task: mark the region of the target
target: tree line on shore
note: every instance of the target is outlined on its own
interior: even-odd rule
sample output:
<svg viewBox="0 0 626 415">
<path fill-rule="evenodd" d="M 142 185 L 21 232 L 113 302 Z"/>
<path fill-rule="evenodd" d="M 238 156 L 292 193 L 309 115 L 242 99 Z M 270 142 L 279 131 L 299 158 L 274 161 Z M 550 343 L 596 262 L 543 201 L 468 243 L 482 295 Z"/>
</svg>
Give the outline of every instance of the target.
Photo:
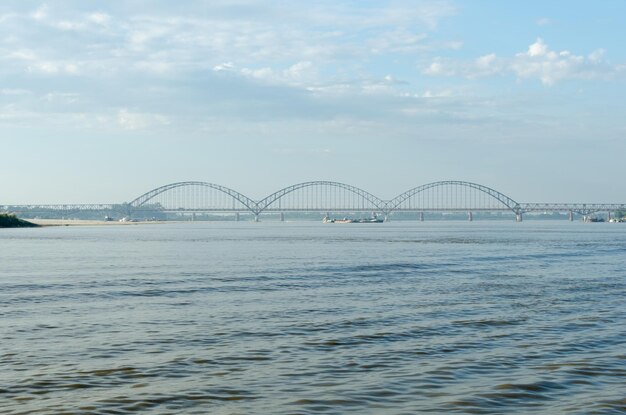
<svg viewBox="0 0 626 415">
<path fill-rule="evenodd" d="M 6 228 L 29 227 L 38 227 L 39 225 L 17 218 L 15 215 L 10 214 L 0 213 L 0 228 Z"/>
</svg>

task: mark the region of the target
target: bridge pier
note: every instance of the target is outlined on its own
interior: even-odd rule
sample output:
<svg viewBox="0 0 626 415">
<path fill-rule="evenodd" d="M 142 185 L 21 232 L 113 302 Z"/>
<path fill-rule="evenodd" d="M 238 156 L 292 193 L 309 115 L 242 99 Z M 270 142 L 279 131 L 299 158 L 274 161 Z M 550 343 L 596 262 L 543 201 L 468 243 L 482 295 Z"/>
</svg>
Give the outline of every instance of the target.
<svg viewBox="0 0 626 415">
<path fill-rule="evenodd" d="M 240 213 L 238 212 L 236 212 L 235 217 L 235 221 L 238 222 L 240 221 Z"/>
<path fill-rule="evenodd" d="M 473 221 L 473 214 L 470 210 L 468 213 L 468 219 L 470 222 Z"/>
<path fill-rule="evenodd" d="M 573 211 L 570 210 L 568 213 L 568 217 L 569 221 L 573 221 L 574 219 L 574 215 Z"/>
<path fill-rule="evenodd" d="M 422 222 L 424 221 L 424 212 L 419 212 L 419 221 Z"/>
<path fill-rule="evenodd" d="M 383 220 L 385 223 L 389 221 L 390 219 L 389 220 L 389 215 L 388 213 L 384 213 L 384 220 Z"/>
<path fill-rule="evenodd" d="M 259 215 L 260 214 L 256 213 L 254 215 L 254 222 L 259 222 Z"/>
<path fill-rule="evenodd" d="M 523 220 L 523 215 L 521 211 L 517 211 L 519 212 L 516 212 L 516 222 L 522 222 Z"/>
<path fill-rule="evenodd" d="M 192 214 L 191 220 L 195 222 L 196 218 L 196 214 L 194 211 Z"/>
<path fill-rule="evenodd" d="M 280 214 L 280 221 L 283 222 L 285 221 L 284 213 L 282 211 Z"/>
<path fill-rule="evenodd" d="M 612 218 L 611 215 L 611 211 L 608 211 L 607 214 L 607 222 L 610 222 Z"/>
</svg>

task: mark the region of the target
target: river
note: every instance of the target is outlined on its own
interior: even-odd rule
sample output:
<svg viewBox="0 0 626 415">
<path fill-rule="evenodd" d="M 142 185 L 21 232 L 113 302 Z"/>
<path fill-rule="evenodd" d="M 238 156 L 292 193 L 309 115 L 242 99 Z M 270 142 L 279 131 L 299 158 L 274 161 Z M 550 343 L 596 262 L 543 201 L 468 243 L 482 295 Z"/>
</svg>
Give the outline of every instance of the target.
<svg viewBox="0 0 626 415">
<path fill-rule="evenodd" d="M 551 221 L 395 222 L 380 224 L 341 224 L 260 222 L 181 223 L 128 226 L 58 227 L 0 230 L 0 414 L 413 414 L 417 413 L 506 414 L 626 414 L 626 224 L 589 224 Z"/>
</svg>

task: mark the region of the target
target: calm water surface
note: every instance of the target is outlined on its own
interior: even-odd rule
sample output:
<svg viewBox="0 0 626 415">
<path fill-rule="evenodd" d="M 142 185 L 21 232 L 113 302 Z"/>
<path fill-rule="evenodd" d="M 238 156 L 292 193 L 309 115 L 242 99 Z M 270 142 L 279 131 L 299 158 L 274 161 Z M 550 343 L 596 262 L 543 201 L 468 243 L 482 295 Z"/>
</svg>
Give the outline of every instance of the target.
<svg viewBox="0 0 626 415">
<path fill-rule="evenodd" d="M 481 414 L 626 414 L 626 224 L 589 224 L 562 222 L 488 222 L 484 221 L 326 225 L 319 223 L 205 223 L 0 230 L 0 414 L 123 414 L 137 412 L 149 414 L 362 414 L 464 413 Z"/>
</svg>

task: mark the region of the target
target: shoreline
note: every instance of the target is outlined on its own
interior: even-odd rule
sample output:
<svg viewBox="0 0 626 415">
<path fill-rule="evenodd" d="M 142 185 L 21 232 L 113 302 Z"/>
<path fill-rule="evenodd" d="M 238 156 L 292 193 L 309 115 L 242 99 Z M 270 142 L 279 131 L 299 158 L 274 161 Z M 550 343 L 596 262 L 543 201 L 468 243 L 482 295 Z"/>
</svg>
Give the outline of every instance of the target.
<svg viewBox="0 0 626 415">
<path fill-rule="evenodd" d="M 76 219 L 28 219 L 28 221 L 42 227 L 61 226 L 121 226 L 132 225 L 155 224 L 160 224 L 167 223 L 164 221 L 142 221 L 134 222 L 128 221 L 126 222 L 114 221 L 92 220 Z"/>
</svg>

